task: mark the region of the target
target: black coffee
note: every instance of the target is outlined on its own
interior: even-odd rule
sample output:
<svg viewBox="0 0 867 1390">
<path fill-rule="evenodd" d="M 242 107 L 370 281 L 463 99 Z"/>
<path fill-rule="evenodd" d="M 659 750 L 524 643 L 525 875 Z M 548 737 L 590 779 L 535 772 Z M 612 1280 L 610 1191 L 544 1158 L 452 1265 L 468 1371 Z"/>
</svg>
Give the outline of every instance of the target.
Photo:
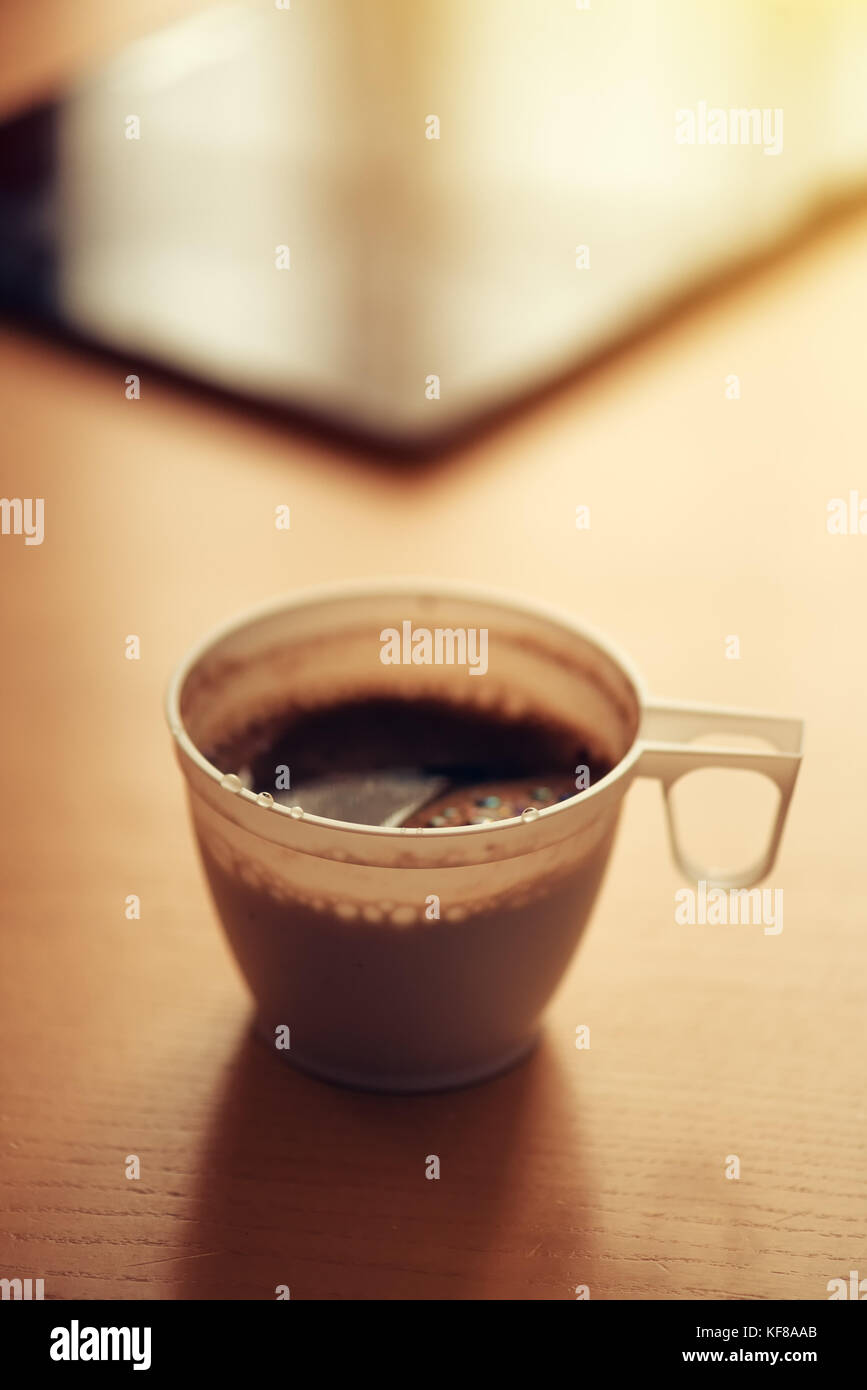
<svg viewBox="0 0 867 1390">
<path fill-rule="evenodd" d="M 297 712 L 263 726 L 251 726 L 238 738 L 206 754 L 223 772 L 238 772 L 247 788 L 318 815 L 357 823 L 439 828 L 500 820 L 573 797 L 611 770 L 611 764 L 592 748 L 577 728 L 529 716 L 520 717 L 439 701 L 376 697 L 359 699 Z"/>
</svg>

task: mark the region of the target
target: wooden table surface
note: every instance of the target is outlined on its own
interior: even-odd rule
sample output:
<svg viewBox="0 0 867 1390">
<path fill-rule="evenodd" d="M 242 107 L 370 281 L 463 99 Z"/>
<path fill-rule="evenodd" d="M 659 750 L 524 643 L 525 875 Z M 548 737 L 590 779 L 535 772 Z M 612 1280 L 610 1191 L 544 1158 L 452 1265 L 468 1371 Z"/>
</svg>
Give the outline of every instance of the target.
<svg viewBox="0 0 867 1390">
<path fill-rule="evenodd" d="M 45 498 L 45 543 L 0 537 L 4 848 L 0 1048 L 0 1277 L 44 1277 L 46 1298 L 273 1298 L 279 1284 L 301 1299 L 573 1299 L 580 1284 L 596 1299 L 826 1298 L 828 1280 L 867 1270 L 864 1053 L 865 592 L 867 537 L 827 534 L 826 502 L 867 484 L 864 456 L 863 324 L 867 318 L 867 217 L 853 217 L 770 270 L 450 455 L 423 467 L 387 467 L 229 404 L 144 376 L 140 402 L 123 399 L 124 368 L 8 331 L 0 338 L 4 495 Z M 805 716 L 808 747 L 780 859 L 766 886 L 784 890 L 784 931 L 678 925 L 659 787 L 639 782 L 629 794 L 610 870 L 587 936 L 549 1013 L 543 1045 L 525 1065 L 481 1087 L 423 1098 L 381 1097 L 339 1090 L 294 1073 L 250 1036 L 250 1005 L 206 898 L 160 705 L 167 674 L 194 638 L 248 603 L 325 580 L 405 573 L 467 578 L 559 604 L 611 634 L 634 658 L 655 693 Z M 736 774 L 722 774 L 703 788 L 709 836 L 732 845 L 747 819 Z M 290 533 L 272 525 L 278 503 L 292 506 Z M 742 399 L 725 399 L 725 375 L 741 376 Z M 125 919 L 126 895 L 141 896 L 141 920 Z M 440 1155 L 441 1180 L 425 1180 L 427 1154 Z M 575 530 L 575 507 L 591 507 L 591 530 Z M 141 660 L 124 659 L 125 637 L 140 636 Z M 575 1049 L 577 1025 L 591 1026 L 591 1049 Z M 725 1178 L 728 1155 L 740 1157 L 740 1179 Z M 131 1154 L 142 1160 L 139 1181 L 124 1175 Z M 726 659 L 729 636 L 740 637 L 740 660 Z"/>
</svg>

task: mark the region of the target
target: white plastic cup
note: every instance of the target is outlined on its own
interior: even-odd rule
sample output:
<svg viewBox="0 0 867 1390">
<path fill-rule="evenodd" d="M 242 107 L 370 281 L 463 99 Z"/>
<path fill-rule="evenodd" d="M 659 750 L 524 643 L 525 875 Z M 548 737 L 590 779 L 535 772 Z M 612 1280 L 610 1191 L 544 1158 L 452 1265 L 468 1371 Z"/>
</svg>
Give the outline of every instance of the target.
<svg viewBox="0 0 867 1390">
<path fill-rule="evenodd" d="M 184 658 L 167 691 L 167 715 L 187 789 L 195 833 L 218 914 L 257 1005 L 257 1029 L 282 1057 L 328 1081 L 377 1090 L 420 1091 L 468 1084 L 499 1072 L 529 1052 L 538 1036 L 541 1016 L 583 932 L 608 862 L 623 796 L 638 774 L 660 779 L 666 799 L 678 778 L 698 768 L 748 769 L 769 777 L 780 790 L 779 806 L 768 842 L 748 870 L 724 875 L 683 857 L 669 811 L 673 857 L 691 879 L 745 888 L 766 874 L 774 862 L 801 758 L 802 721 L 650 699 L 630 662 L 568 615 L 496 593 L 427 579 L 330 586 L 253 610 L 210 635 Z M 534 815 L 477 826 L 415 830 L 356 825 L 306 814 L 277 803 L 266 807 L 201 753 L 260 718 L 277 716 L 290 698 L 309 705 L 374 694 L 459 699 L 517 714 L 532 712 L 577 726 L 612 770 L 587 790 Z M 486 628 L 489 669 L 475 680 L 464 665 L 382 665 L 380 633 L 408 621 L 429 628 Z M 688 740 L 717 731 L 765 740 L 773 752 L 694 746 Z"/>
</svg>

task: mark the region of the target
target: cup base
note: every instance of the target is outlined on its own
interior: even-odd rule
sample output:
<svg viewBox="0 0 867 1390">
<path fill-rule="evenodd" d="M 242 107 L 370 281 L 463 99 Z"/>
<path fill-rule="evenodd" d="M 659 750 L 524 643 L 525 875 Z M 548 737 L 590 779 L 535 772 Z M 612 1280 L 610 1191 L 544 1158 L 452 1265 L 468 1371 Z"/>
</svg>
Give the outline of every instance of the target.
<svg viewBox="0 0 867 1390">
<path fill-rule="evenodd" d="M 278 1051 L 273 1046 L 273 1030 L 256 1020 L 256 1032 L 279 1059 L 310 1076 L 337 1086 L 363 1091 L 398 1094 L 414 1094 L 455 1089 L 476 1084 L 494 1077 L 520 1063 L 535 1049 L 540 1037 L 539 1031 L 514 1048 L 484 1063 L 453 1071 L 394 1076 L 364 1073 L 324 1066 L 294 1050 Z"/>
</svg>

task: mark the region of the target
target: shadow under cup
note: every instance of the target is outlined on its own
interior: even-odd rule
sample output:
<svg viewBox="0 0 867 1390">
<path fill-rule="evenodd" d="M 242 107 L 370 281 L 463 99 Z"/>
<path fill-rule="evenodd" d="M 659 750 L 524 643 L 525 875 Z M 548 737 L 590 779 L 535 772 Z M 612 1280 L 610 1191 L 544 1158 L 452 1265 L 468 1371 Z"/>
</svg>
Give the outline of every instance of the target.
<svg viewBox="0 0 867 1390">
<path fill-rule="evenodd" d="M 491 598 L 437 590 L 382 588 L 315 595 L 255 613 L 207 640 L 183 664 L 169 693 L 169 717 L 187 787 L 195 832 L 216 908 L 257 1007 L 257 1030 L 283 1058 L 325 1079 L 370 1089 L 413 1091 L 461 1085 L 492 1075 L 522 1057 L 536 1041 L 542 1012 L 562 976 L 590 913 L 608 860 L 623 795 L 632 778 L 631 760 L 618 768 L 635 742 L 641 716 L 636 685 L 620 663 L 581 631 L 539 611 Z M 214 768 L 199 750 L 223 745 L 259 721 L 267 724 L 287 712 L 367 696 L 443 699 L 510 717 L 532 714 L 575 727 L 591 753 L 614 768 L 588 791 L 532 815 L 487 825 L 422 830 L 357 826 L 304 814 L 301 808 L 260 804 L 255 794 L 238 787 L 233 768 Z M 472 676 L 468 664 L 382 664 L 383 630 L 487 629 L 487 671 Z"/>
</svg>

